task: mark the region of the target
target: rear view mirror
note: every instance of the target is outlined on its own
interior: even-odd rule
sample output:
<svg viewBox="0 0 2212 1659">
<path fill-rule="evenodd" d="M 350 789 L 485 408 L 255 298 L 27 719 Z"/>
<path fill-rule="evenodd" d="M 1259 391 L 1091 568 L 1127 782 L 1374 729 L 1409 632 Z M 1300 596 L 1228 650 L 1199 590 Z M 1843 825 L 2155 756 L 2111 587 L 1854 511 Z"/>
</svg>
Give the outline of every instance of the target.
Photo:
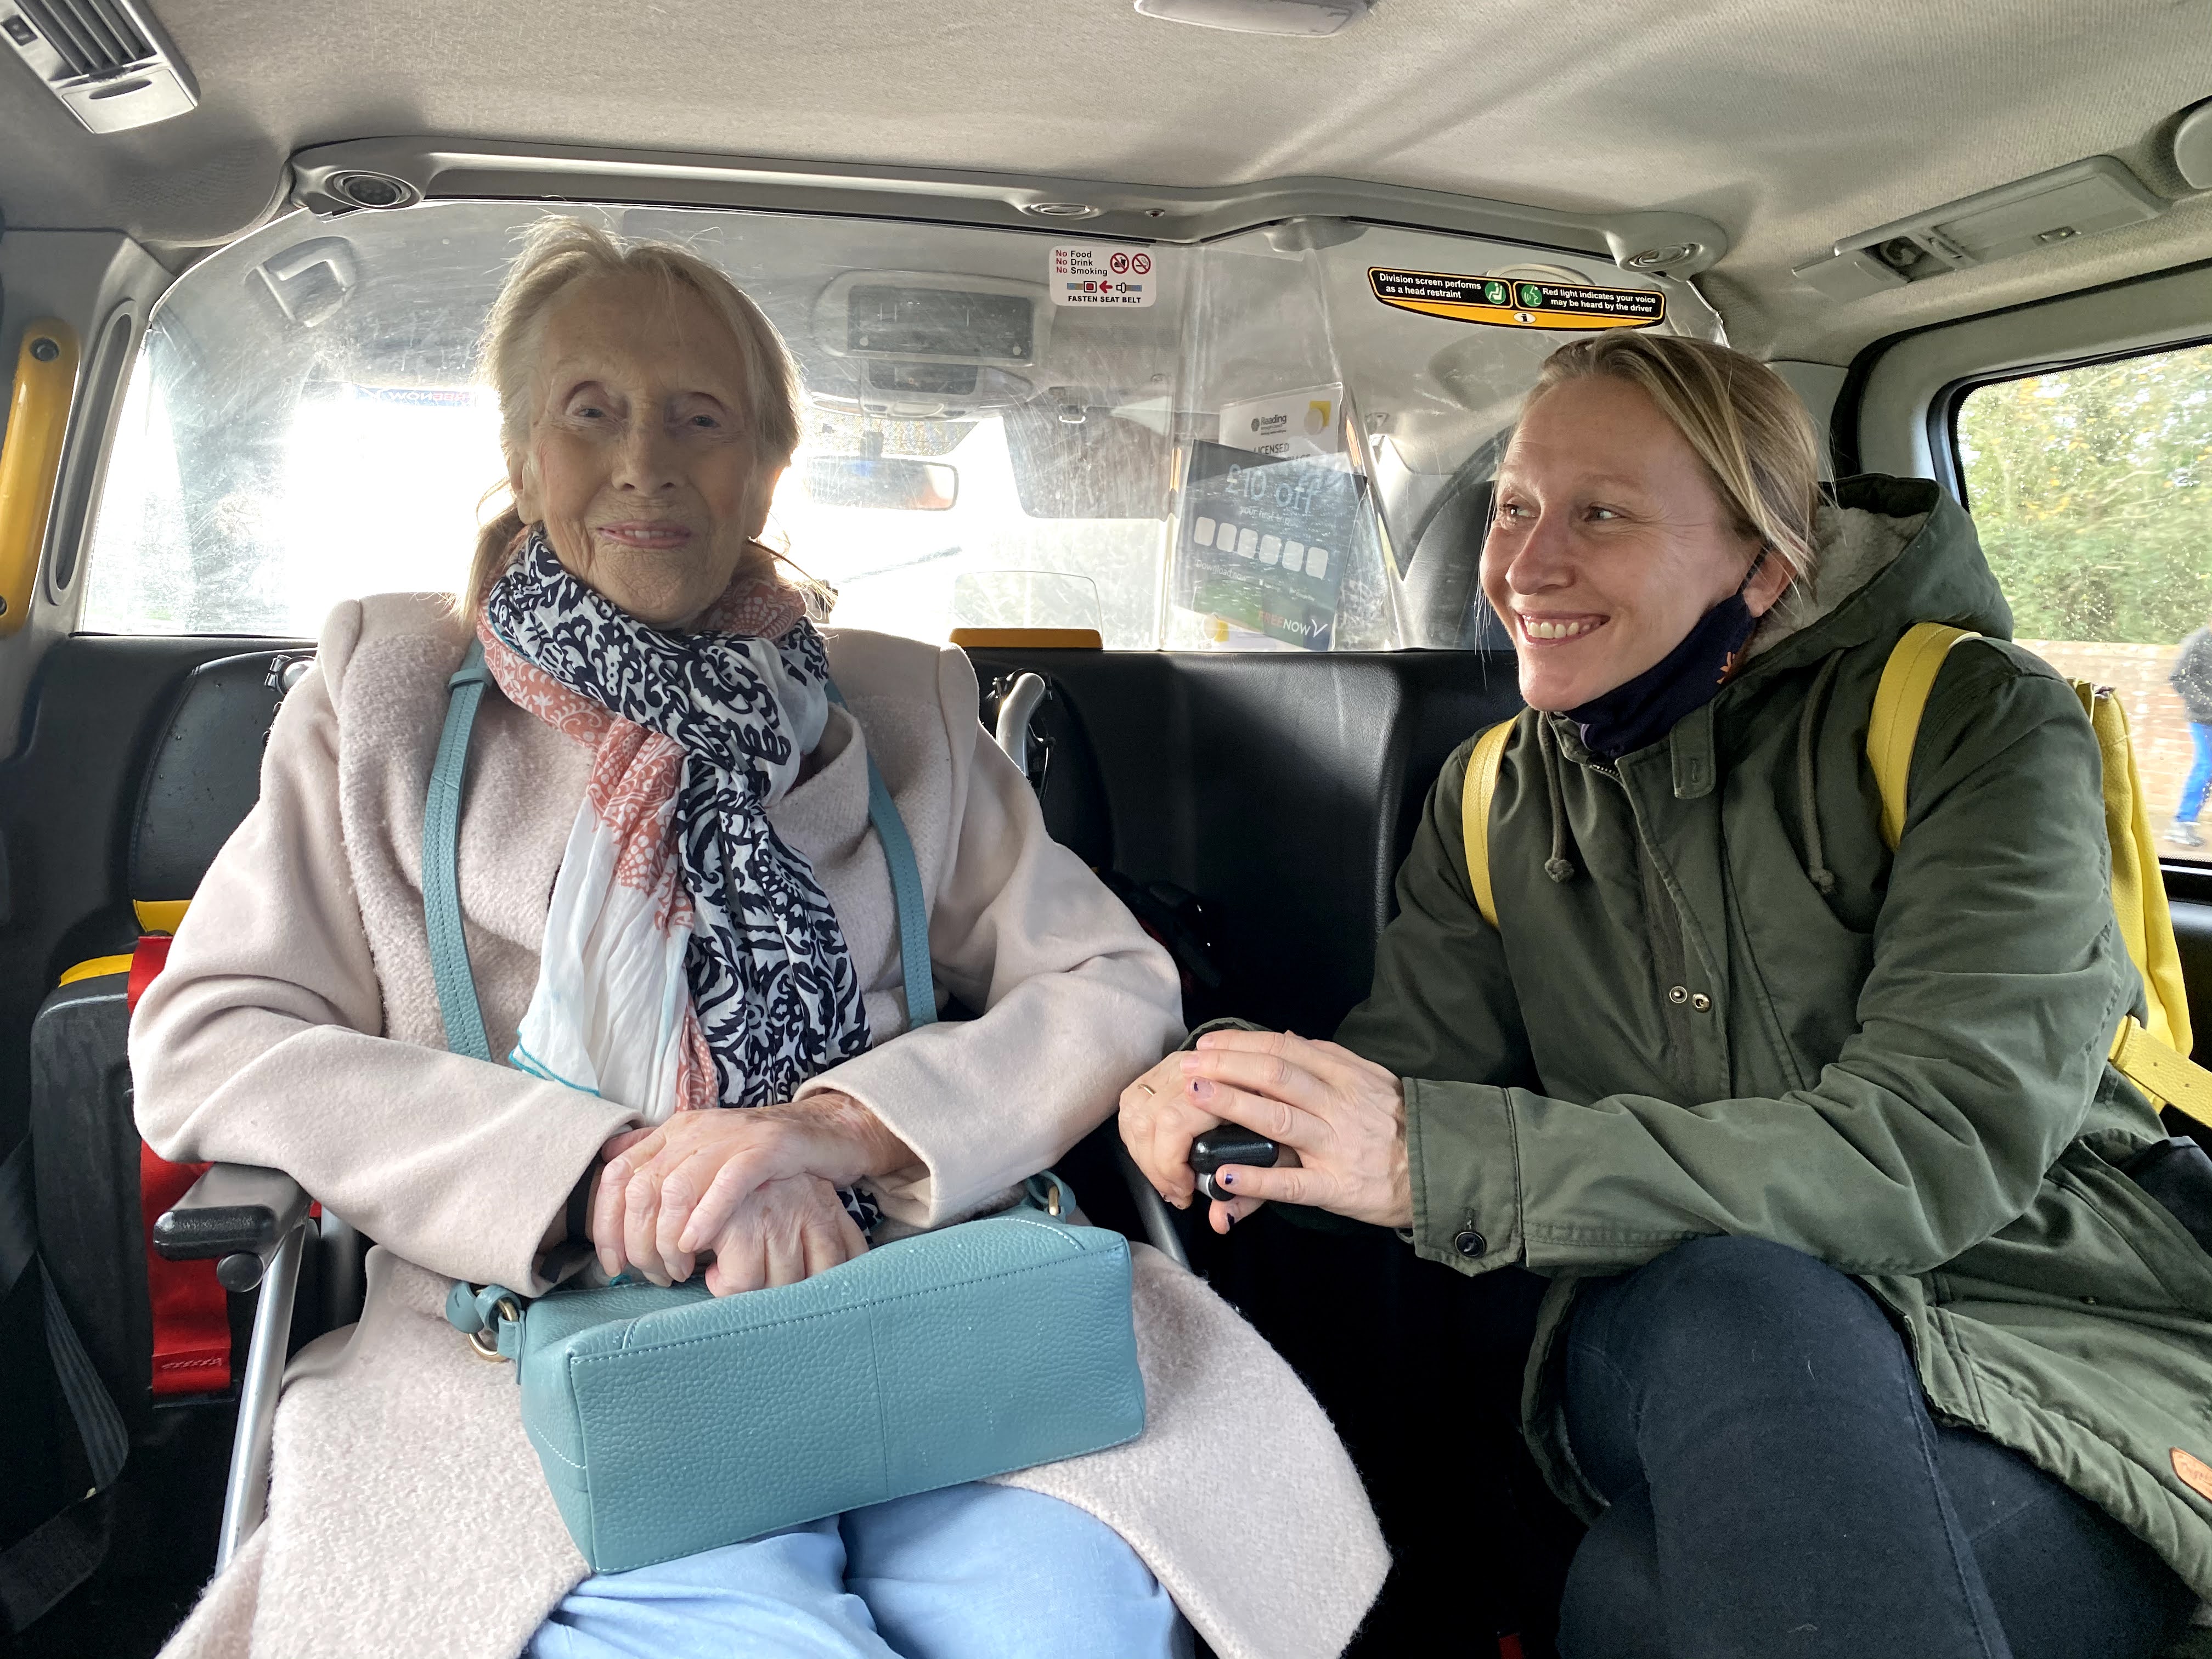
<svg viewBox="0 0 2212 1659">
<path fill-rule="evenodd" d="M 933 512 L 951 509 L 957 497 L 957 469 L 947 465 L 912 459 L 858 456 L 811 458 L 805 462 L 805 481 L 809 499 L 819 507 L 854 507 Z"/>
</svg>

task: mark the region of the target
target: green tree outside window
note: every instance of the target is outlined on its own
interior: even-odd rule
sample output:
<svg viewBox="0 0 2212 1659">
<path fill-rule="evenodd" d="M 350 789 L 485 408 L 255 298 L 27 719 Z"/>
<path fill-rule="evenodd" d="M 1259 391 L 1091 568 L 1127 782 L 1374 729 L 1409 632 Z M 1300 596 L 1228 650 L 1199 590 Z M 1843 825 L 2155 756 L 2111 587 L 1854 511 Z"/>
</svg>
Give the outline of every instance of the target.
<svg viewBox="0 0 2212 1659">
<path fill-rule="evenodd" d="M 1991 385 L 1971 392 L 1960 407 L 1956 433 L 1967 499 L 1990 562 L 2013 605 L 2017 638 L 2174 645 L 2212 614 L 2212 345 L 2150 355 Z"/>
</svg>

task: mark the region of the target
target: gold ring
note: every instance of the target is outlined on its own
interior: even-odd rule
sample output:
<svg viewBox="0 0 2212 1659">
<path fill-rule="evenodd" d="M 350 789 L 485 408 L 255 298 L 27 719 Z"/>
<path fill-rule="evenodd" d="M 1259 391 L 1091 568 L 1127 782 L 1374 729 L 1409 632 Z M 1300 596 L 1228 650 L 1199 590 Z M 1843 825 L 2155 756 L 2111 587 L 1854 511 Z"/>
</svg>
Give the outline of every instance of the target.
<svg viewBox="0 0 2212 1659">
<path fill-rule="evenodd" d="M 1149 1097 L 1154 1096 L 1155 1091 L 1148 1085 L 1139 1082 L 1137 1086 Z"/>
</svg>

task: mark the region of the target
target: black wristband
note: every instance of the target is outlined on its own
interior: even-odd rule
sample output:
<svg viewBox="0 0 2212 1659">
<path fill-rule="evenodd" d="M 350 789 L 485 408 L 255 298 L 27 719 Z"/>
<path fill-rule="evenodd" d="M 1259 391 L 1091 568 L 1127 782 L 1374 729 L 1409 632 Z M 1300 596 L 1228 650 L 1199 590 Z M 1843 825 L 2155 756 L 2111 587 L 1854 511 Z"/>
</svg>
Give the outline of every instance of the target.
<svg viewBox="0 0 2212 1659">
<path fill-rule="evenodd" d="M 596 1158 L 570 1192 L 566 1205 L 566 1239 L 569 1241 L 585 1241 L 588 1238 L 589 1203 L 593 1176 L 599 1168 L 599 1161 Z"/>
</svg>

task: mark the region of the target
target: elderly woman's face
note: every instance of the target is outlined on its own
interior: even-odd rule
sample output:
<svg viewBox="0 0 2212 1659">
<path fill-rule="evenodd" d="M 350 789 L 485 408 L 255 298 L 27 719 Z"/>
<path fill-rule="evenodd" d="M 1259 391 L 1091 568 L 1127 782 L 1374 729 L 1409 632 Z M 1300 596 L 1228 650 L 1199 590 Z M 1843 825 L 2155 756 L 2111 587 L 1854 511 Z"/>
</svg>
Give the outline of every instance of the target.
<svg viewBox="0 0 2212 1659">
<path fill-rule="evenodd" d="M 1484 594 L 1513 633 L 1522 695 L 1530 706 L 1548 711 L 1576 708 L 1651 668 L 1679 645 L 1705 613 L 1742 585 L 1758 547 L 1737 529 L 1695 451 L 1642 389 L 1617 379 L 1569 380 L 1542 396 L 1524 413 L 1496 483 L 1496 511 L 1480 561 Z M 1788 583 L 1789 569 L 1778 557 L 1763 562 L 1744 593 L 1753 614 L 1764 614 Z"/>
<path fill-rule="evenodd" d="M 683 629 L 724 592 L 764 523 L 773 475 L 763 469 L 745 425 L 745 367 L 726 324 L 691 289 L 641 276 L 582 281 L 557 296 L 540 325 L 535 400 L 526 457 L 511 479 L 524 522 L 542 522 L 562 565 L 614 605 L 653 626 Z"/>
</svg>

